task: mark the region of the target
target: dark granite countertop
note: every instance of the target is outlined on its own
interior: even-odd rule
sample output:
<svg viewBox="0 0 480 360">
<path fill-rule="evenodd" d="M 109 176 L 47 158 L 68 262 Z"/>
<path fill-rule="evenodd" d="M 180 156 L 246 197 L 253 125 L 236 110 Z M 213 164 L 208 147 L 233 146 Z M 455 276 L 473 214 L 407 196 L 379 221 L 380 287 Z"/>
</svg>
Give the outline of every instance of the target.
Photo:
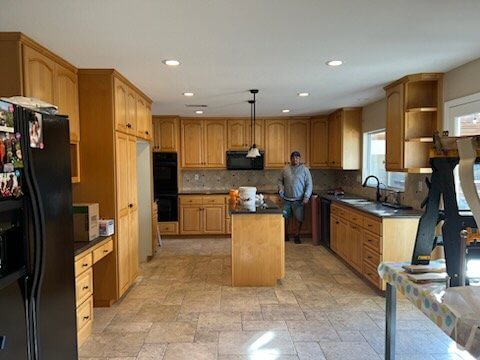
<svg viewBox="0 0 480 360">
<path fill-rule="evenodd" d="M 185 190 L 179 191 L 178 195 L 228 195 L 229 191 L 229 189 L 200 189 L 198 190 Z M 257 188 L 257 194 L 278 194 L 278 190 L 275 188 Z M 322 190 L 316 190 L 314 189 L 313 193 L 320 193 L 318 192 Z"/>
<path fill-rule="evenodd" d="M 396 209 L 383 205 L 372 200 L 367 199 L 369 203 L 361 201 L 366 199 L 355 195 L 346 194 L 341 196 L 330 195 L 326 193 L 319 193 L 319 196 L 330 200 L 337 203 L 348 206 L 356 210 L 365 212 L 367 214 L 382 218 L 387 217 L 418 218 L 424 213 L 418 210 L 412 209 Z M 359 204 L 356 200 L 360 200 Z"/>
<path fill-rule="evenodd" d="M 74 242 L 74 254 L 75 256 L 81 253 L 98 244 L 104 240 L 111 237 L 112 236 L 100 236 L 93 240 L 86 242 Z"/>
<path fill-rule="evenodd" d="M 251 208 L 243 205 L 239 203 L 235 203 L 229 202 L 229 212 L 231 215 L 242 214 L 282 214 L 282 208 L 275 204 L 271 201 L 266 198 L 264 204 L 260 205 L 256 205 L 255 207 Z"/>
</svg>

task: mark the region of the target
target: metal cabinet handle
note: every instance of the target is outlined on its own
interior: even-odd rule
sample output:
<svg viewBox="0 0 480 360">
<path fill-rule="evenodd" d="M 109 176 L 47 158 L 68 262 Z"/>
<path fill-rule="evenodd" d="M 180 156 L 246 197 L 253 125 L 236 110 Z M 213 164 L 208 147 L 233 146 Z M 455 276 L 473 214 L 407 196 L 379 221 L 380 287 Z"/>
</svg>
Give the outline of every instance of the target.
<svg viewBox="0 0 480 360">
<path fill-rule="evenodd" d="M 82 267 L 87 267 L 89 264 L 88 263 L 84 263 L 83 262 Z"/>
<path fill-rule="evenodd" d="M 108 249 L 104 249 L 103 251 L 104 253 L 108 253 L 110 251 Z"/>
<path fill-rule="evenodd" d="M 85 316 L 84 315 L 83 320 L 87 320 L 90 319 L 90 316 Z"/>
<path fill-rule="evenodd" d="M 88 290 L 89 288 L 89 286 L 85 286 L 81 289 L 84 290 Z"/>
</svg>

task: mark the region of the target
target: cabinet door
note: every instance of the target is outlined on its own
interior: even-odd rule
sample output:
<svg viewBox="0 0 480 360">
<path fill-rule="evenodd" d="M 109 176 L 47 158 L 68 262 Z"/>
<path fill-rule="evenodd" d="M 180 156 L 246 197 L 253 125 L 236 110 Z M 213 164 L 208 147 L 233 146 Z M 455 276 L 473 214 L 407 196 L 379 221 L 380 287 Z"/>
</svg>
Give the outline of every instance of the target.
<svg viewBox="0 0 480 360">
<path fill-rule="evenodd" d="M 343 259 L 348 260 L 349 247 L 350 245 L 348 239 L 348 228 L 349 228 L 348 224 L 344 219 L 340 218 L 338 219 L 339 225 L 338 223 L 337 243 L 338 255 L 342 257 Z"/>
<path fill-rule="evenodd" d="M 224 120 L 206 120 L 204 124 L 204 134 L 205 132 L 204 144 L 205 152 L 204 163 L 206 167 L 217 168 L 226 168 L 226 124 Z"/>
<path fill-rule="evenodd" d="M 139 270 L 139 240 L 138 217 L 138 210 L 136 209 L 130 211 L 129 216 L 129 275 L 130 285 L 136 280 Z"/>
<path fill-rule="evenodd" d="M 23 52 L 24 92 L 24 96 L 37 98 L 51 104 L 55 104 L 55 64 L 52 60 L 33 49 L 25 45 L 22 46 Z"/>
<path fill-rule="evenodd" d="M 137 150 L 136 142 L 136 138 L 132 136 L 128 136 L 128 163 L 123 165 L 125 165 L 128 167 L 128 188 L 129 206 L 130 210 L 136 210 L 138 205 L 137 179 L 137 159 L 136 148 Z"/>
<path fill-rule="evenodd" d="M 146 140 L 151 141 L 153 137 L 152 120 L 151 106 L 147 101 L 145 104 L 145 118 Z"/>
<path fill-rule="evenodd" d="M 55 86 L 55 102 L 58 107 L 59 114 L 68 115 L 69 119 L 70 137 L 70 142 L 76 142 L 80 141 L 79 105 L 78 92 L 78 78 L 76 73 L 60 65 L 56 64 L 55 67 Z"/>
<path fill-rule="evenodd" d="M 387 114 L 386 125 L 386 167 L 387 171 L 403 170 L 404 129 L 404 84 L 402 83 L 386 91 L 386 97 Z"/>
<path fill-rule="evenodd" d="M 351 266 L 352 266 L 358 271 L 362 272 L 362 246 L 363 248 L 362 232 L 361 228 L 357 225 L 349 222 L 348 231 L 348 237 L 347 235 L 348 242 L 348 246 L 347 250 L 348 254 L 348 260 Z"/>
<path fill-rule="evenodd" d="M 340 112 L 335 112 L 329 116 L 328 121 L 329 119 L 328 130 L 329 135 L 328 150 L 328 157 L 329 167 L 336 168 L 340 168 L 341 164 L 340 157 L 341 157 L 340 150 L 342 145 L 341 122 L 341 116 Z"/>
<path fill-rule="evenodd" d="M 136 114 L 137 132 L 137 136 L 145 139 L 147 136 L 147 122 L 146 105 L 145 101 L 141 96 L 137 95 L 136 100 Z"/>
<path fill-rule="evenodd" d="M 204 160 L 203 159 L 203 131 L 202 120 L 182 120 L 181 131 L 181 142 L 182 150 L 181 152 L 182 168 L 194 168 L 203 167 Z"/>
<path fill-rule="evenodd" d="M 116 145 L 115 149 L 116 157 L 116 176 L 117 212 L 118 216 L 124 216 L 128 214 L 130 201 L 129 178 L 129 146 L 128 135 L 118 132 L 116 134 Z"/>
<path fill-rule="evenodd" d="M 116 224 L 117 250 L 118 274 L 118 285 L 119 297 L 121 297 L 128 288 L 130 284 L 130 262 L 129 258 L 130 238 L 130 219 L 128 211 L 126 214 L 118 216 L 118 224 Z"/>
<path fill-rule="evenodd" d="M 288 134 L 287 138 L 288 140 L 286 159 L 289 159 L 291 152 L 295 150 L 299 151 L 302 157 L 301 159 L 304 164 L 309 165 L 310 161 L 310 120 L 287 120 L 288 126 L 287 130 Z"/>
<path fill-rule="evenodd" d="M 337 216 L 331 215 L 330 220 L 330 246 L 332 250 L 336 253 L 338 253 L 338 242 L 339 226 L 340 224 L 339 219 Z"/>
<path fill-rule="evenodd" d="M 265 123 L 265 167 L 270 168 L 283 168 L 288 162 L 285 155 L 287 150 L 286 149 L 286 143 L 285 139 L 286 131 L 285 126 L 285 121 L 281 119 L 276 120 L 266 120 Z"/>
<path fill-rule="evenodd" d="M 328 120 L 325 118 L 321 119 L 313 119 L 311 123 L 311 141 L 310 164 L 313 167 L 328 167 L 328 146 L 329 142 L 328 129 Z"/>
<path fill-rule="evenodd" d="M 178 124 L 179 120 L 177 118 L 167 119 L 159 119 L 153 118 L 154 130 L 154 151 L 169 152 L 178 152 Z"/>
<path fill-rule="evenodd" d="M 127 109 L 126 107 L 127 117 L 127 125 L 126 123 L 128 133 L 133 135 L 137 135 L 137 122 L 136 105 L 137 101 L 136 94 L 131 88 L 127 87 L 127 98 L 126 103 Z"/>
<path fill-rule="evenodd" d="M 118 78 L 114 78 L 114 82 L 115 110 L 115 129 L 119 131 L 126 132 L 127 130 L 127 88 L 125 84 L 120 80 Z"/>
<path fill-rule="evenodd" d="M 202 234 L 202 213 L 201 206 L 180 206 L 180 234 Z"/>
<path fill-rule="evenodd" d="M 256 147 L 262 150 L 266 149 L 265 148 L 265 120 L 261 119 L 256 119 L 255 124 L 255 134 L 254 132 L 255 139 L 254 144 L 255 142 Z M 252 138 L 253 136 L 251 132 L 251 125 L 250 121 L 247 121 L 246 130 L 246 136 L 247 140 L 248 148 L 252 145 Z"/>
<path fill-rule="evenodd" d="M 227 150 L 243 150 L 247 149 L 250 145 L 247 140 L 247 131 L 246 124 L 247 120 L 241 119 L 227 120 Z"/>
<path fill-rule="evenodd" d="M 203 212 L 203 222 L 204 226 L 203 231 L 206 234 L 221 234 L 225 233 L 225 206 L 209 206 L 204 206 L 202 210 Z"/>
</svg>

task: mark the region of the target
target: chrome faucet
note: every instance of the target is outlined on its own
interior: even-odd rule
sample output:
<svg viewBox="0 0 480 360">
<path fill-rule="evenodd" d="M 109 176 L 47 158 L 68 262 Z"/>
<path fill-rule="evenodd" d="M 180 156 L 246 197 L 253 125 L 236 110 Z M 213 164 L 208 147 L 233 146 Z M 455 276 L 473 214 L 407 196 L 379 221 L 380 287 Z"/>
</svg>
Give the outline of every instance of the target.
<svg viewBox="0 0 480 360">
<path fill-rule="evenodd" d="M 365 187 L 367 186 L 367 183 L 370 178 L 374 178 L 377 182 L 376 191 L 376 201 L 379 202 L 381 201 L 380 186 L 380 182 L 378 178 L 379 177 L 373 176 L 375 175 L 371 175 L 367 177 L 363 183 L 362 186 Z"/>
</svg>

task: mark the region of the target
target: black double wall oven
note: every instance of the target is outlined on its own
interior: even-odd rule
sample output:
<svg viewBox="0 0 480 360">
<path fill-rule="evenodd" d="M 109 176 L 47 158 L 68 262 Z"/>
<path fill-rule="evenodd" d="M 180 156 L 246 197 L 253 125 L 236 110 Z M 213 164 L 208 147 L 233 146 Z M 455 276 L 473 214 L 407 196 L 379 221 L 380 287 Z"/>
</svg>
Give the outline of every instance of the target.
<svg viewBox="0 0 480 360">
<path fill-rule="evenodd" d="M 177 176 L 178 172 L 177 155 L 176 153 L 153 153 L 153 167 L 154 189 L 154 197 L 157 204 L 158 212 L 158 222 L 174 221 L 178 221 L 178 195 Z"/>
</svg>

